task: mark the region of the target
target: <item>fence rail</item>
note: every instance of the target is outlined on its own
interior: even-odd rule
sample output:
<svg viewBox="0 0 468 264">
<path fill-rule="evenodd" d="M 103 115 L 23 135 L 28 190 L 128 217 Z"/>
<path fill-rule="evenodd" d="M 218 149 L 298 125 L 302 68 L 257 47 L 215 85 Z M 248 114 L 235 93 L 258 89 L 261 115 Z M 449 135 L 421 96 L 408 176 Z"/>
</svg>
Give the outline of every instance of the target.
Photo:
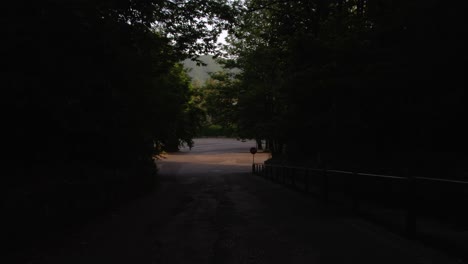
<svg viewBox="0 0 468 264">
<path fill-rule="evenodd" d="M 400 211 L 403 216 L 403 228 L 408 235 L 413 236 L 418 233 L 418 219 L 429 216 L 435 216 L 441 218 L 448 218 L 452 217 L 457 221 L 467 223 L 468 182 L 464 181 L 421 177 L 407 177 L 335 170 L 330 170 L 293 166 L 253 163 L 252 168 L 252 173 L 303 192 L 313 194 L 326 203 L 332 200 L 347 203 L 358 213 L 362 210 L 361 205 L 366 202 L 382 205 Z"/>
</svg>

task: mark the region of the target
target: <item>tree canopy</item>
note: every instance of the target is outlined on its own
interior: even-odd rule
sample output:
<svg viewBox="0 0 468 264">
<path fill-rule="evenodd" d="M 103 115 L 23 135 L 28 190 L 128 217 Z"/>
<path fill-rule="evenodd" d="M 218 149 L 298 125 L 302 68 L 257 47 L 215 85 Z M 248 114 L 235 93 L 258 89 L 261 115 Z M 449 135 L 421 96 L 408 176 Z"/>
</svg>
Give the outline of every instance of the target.
<svg viewBox="0 0 468 264">
<path fill-rule="evenodd" d="M 200 123 L 201 111 L 192 100 L 193 90 L 188 76 L 180 63 L 185 58 L 194 58 L 209 51 L 215 54 L 217 37 L 222 30 L 229 29 L 238 14 L 236 1 L 204 0 L 178 1 L 132 0 L 107 1 L 71 0 L 62 1 L 47 0 L 34 2 L 8 1 L 3 4 L 2 43 L 3 61 L 7 68 L 3 75 L 5 116 L 4 125 L 7 141 L 8 165 L 12 172 L 4 186 L 6 213 L 12 222 L 33 217 L 39 219 L 50 219 L 42 212 L 57 210 L 57 215 L 87 207 L 99 207 L 100 202 L 106 203 L 120 199 L 127 193 L 151 187 L 155 179 L 154 157 L 164 150 L 175 150 L 181 144 L 191 144 Z"/>
<path fill-rule="evenodd" d="M 427 164 L 439 167 L 463 167 L 464 130 L 460 123 L 464 115 L 462 58 L 466 58 L 465 41 L 460 38 L 463 33 L 463 7 L 438 1 L 393 1 L 344 0 L 276 1 L 246 0 L 246 8 L 235 27 L 231 31 L 227 53 L 235 66 L 243 71 L 238 77 L 240 94 L 238 98 L 238 123 L 241 131 L 270 141 L 274 156 L 293 161 L 330 167 L 400 173 L 410 170 L 425 175 L 439 173 Z"/>
<path fill-rule="evenodd" d="M 191 146 L 207 110 L 215 122 L 235 129 L 240 137 L 266 140 L 274 158 L 314 166 L 402 173 L 412 171 L 426 175 L 454 174 L 466 168 L 465 103 L 466 18 L 462 4 L 443 1 L 365 0 L 244 0 L 96 0 L 45 0 L 32 2 L 8 1 L 2 4 L 2 60 L 7 69 L 3 71 L 4 130 L 9 174 L 3 189 L 6 220 L 16 224 L 33 217 L 46 221 L 81 208 L 98 207 L 153 185 L 156 171 L 154 158 L 164 150 L 177 150 L 182 143 Z M 208 54 L 226 57 L 225 66 L 241 70 L 214 74 L 203 88 L 193 86 L 181 62 Z M 228 44 L 222 52 L 216 41 L 223 29 L 229 31 Z"/>
</svg>

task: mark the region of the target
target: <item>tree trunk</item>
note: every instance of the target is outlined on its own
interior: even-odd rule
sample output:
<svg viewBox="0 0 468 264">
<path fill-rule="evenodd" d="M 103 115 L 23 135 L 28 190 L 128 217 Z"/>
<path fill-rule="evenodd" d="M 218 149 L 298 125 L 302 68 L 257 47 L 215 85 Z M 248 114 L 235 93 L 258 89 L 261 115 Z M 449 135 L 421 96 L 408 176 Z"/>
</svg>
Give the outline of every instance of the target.
<svg viewBox="0 0 468 264">
<path fill-rule="evenodd" d="M 255 139 L 256 141 L 258 151 L 259 150 L 263 150 L 263 146 L 262 141 L 261 139 Z"/>
</svg>

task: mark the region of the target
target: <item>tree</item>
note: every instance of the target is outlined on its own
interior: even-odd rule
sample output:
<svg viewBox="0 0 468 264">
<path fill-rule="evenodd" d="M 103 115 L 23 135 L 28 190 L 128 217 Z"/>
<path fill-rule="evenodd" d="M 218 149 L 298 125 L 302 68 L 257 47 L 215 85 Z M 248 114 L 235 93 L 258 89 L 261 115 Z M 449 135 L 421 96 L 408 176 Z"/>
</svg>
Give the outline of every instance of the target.
<svg viewBox="0 0 468 264">
<path fill-rule="evenodd" d="M 460 150 L 455 142 L 447 145 L 447 134 L 441 131 L 441 127 L 451 127 L 450 131 L 463 131 L 456 122 L 463 114 L 460 90 L 456 88 L 454 78 L 461 75 L 456 56 L 466 57 L 458 37 L 461 30 L 462 8 L 443 4 L 439 1 L 428 2 L 418 1 L 327 1 L 273 1 L 253 0 L 246 2 L 247 7 L 238 26 L 231 31 L 231 47 L 228 52 L 242 72 L 239 76 L 240 85 L 245 88 L 246 98 L 238 100 L 240 106 L 244 100 L 247 111 L 239 115 L 239 120 L 245 124 L 238 127 L 243 131 L 251 131 L 258 127 L 264 127 L 262 137 L 268 138 L 279 146 L 286 145 L 286 150 L 279 149 L 272 155 L 278 157 L 281 153 L 289 159 L 296 162 L 305 157 L 309 165 L 316 163 L 315 156 L 321 156 L 330 167 L 354 169 L 361 167 L 374 171 L 400 173 L 410 166 L 420 173 L 425 169 L 423 163 L 429 160 L 436 162 L 450 151 Z M 446 131 L 454 141 L 465 142 L 459 133 Z M 262 114 L 248 115 L 253 112 Z"/>
<path fill-rule="evenodd" d="M 212 122 L 212 123 L 220 125 L 226 129 L 231 128 L 236 125 L 237 117 L 236 119 L 238 99 L 240 91 L 237 82 L 233 79 L 233 75 L 226 72 L 218 72 L 211 74 L 211 79 L 208 79 L 203 88 L 205 108 Z"/>
<path fill-rule="evenodd" d="M 136 193 L 153 186 L 156 170 L 153 158 L 161 151 L 156 146 L 173 142 L 190 144 L 198 123 L 198 109 L 191 104 L 189 80 L 178 62 L 215 48 L 217 35 L 224 29 L 228 29 L 237 13 L 235 1 L 205 0 L 184 1 L 126 0 L 113 1 L 101 0 L 97 1 L 79 0 L 63 1 L 49 0 L 31 3 L 8 1 L 2 6 L 4 11 L 3 50 L 9 54 L 4 61 L 8 67 L 3 79 L 6 116 L 4 123 L 9 144 L 4 152 L 9 153 L 8 164 L 14 173 L 2 187 L 11 223 L 26 219 L 37 219 L 38 224 L 52 219 L 50 212 L 55 211 L 55 219 L 79 209 L 97 207 L 120 199 L 130 193 Z M 31 230 L 24 230 L 25 235 L 36 227 L 31 224 Z"/>
</svg>

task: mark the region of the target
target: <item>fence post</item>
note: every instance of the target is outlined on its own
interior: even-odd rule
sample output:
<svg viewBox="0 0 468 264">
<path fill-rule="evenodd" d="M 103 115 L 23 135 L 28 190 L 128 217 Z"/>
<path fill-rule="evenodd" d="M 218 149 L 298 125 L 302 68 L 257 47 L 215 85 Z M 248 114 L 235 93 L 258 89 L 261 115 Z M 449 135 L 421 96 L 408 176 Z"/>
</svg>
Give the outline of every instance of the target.
<svg viewBox="0 0 468 264">
<path fill-rule="evenodd" d="M 351 183 L 352 191 L 351 189 L 352 199 L 352 208 L 353 212 L 358 213 L 359 211 L 359 201 L 360 203 L 359 189 L 361 181 L 360 180 L 360 176 L 357 172 L 353 172 L 352 174 L 354 179 L 350 179 L 352 180 Z"/>
<path fill-rule="evenodd" d="M 328 201 L 328 173 L 326 168 L 323 169 L 322 178 L 322 186 L 321 191 L 322 201 L 325 203 L 329 202 Z"/>
<path fill-rule="evenodd" d="M 416 179 L 413 177 L 408 175 L 407 178 L 407 191 L 406 204 L 407 208 L 405 223 L 406 234 L 411 237 L 415 236 L 417 231 L 417 223 L 416 225 L 417 217 L 416 213 L 417 203 L 417 192 Z"/>
<path fill-rule="evenodd" d="M 295 187 L 296 189 L 296 178 L 295 180 L 296 176 L 297 168 L 292 168 L 291 175 L 291 183 L 294 189 Z"/>
<path fill-rule="evenodd" d="M 280 174 L 281 178 L 280 183 L 282 180 L 282 184 L 284 184 L 286 180 L 286 174 L 285 176 L 286 172 L 286 168 L 284 167 L 280 167 Z"/>
<path fill-rule="evenodd" d="M 285 167 L 281 167 L 282 169 L 281 168 L 281 173 L 283 176 L 283 184 L 287 185 L 286 184 L 286 172 L 289 170 Z"/>
<path fill-rule="evenodd" d="M 275 181 L 278 182 L 279 182 L 280 176 L 279 174 L 280 170 L 279 172 L 280 167 L 273 167 L 274 177 Z"/>
</svg>

